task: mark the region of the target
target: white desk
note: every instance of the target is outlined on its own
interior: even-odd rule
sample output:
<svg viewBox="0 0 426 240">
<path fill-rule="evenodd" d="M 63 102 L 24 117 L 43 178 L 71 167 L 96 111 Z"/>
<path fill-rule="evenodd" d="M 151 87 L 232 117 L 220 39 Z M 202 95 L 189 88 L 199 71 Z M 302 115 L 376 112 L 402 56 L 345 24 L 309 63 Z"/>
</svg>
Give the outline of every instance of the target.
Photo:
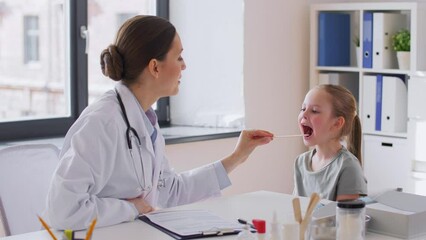
<svg viewBox="0 0 426 240">
<path fill-rule="evenodd" d="M 278 220 L 293 216 L 292 203 L 293 196 L 279 193 L 263 191 L 249 193 L 227 197 L 222 197 L 208 200 L 192 204 L 177 207 L 174 209 L 206 209 L 226 219 L 237 221 L 237 218 L 242 218 L 248 220 L 255 218 L 265 219 L 267 223 L 272 220 L 273 210 L 277 211 Z M 108 227 L 96 228 L 93 234 L 93 240 L 115 240 L 120 239 L 133 240 L 148 239 L 171 240 L 172 238 L 158 230 L 139 220 Z M 2 238 L 2 240 L 25 240 L 29 239 L 36 240 L 52 240 L 47 231 L 38 231 L 35 232 Z M 398 239 L 390 237 L 371 233 L 367 233 L 366 239 L 385 240 Z M 301 207 L 303 212 L 307 207 L 309 198 L 301 198 Z M 236 235 L 231 235 L 207 239 L 219 239 L 224 240 L 235 239 Z M 76 232 L 76 238 L 84 238 L 86 232 Z M 60 238 L 61 233 L 55 234 Z"/>
</svg>

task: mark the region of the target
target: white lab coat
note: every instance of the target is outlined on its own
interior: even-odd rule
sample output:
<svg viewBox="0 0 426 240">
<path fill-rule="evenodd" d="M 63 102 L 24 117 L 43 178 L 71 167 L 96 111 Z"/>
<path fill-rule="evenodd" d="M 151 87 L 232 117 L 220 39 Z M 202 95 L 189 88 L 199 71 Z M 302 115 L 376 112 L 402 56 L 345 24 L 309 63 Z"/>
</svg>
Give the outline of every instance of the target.
<svg viewBox="0 0 426 240">
<path fill-rule="evenodd" d="M 133 204 L 121 199 L 135 198 L 142 195 L 151 206 L 163 208 L 188 203 L 210 197 L 220 195 L 220 188 L 218 179 L 213 165 L 207 165 L 191 171 L 177 174 L 169 167 L 168 161 L 164 154 L 165 142 L 157 124 L 158 137 L 154 143 L 155 147 L 154 151 L 149 134 L 142 118 L 143 113 L 136 99 L 126 86 L 120 83 L 115 86 L 120 94 L 126 109 L 130 124 L 137 132 L 141 141 L 140 152 L 133 142 L 133 154 L 136 160 L 132 160 L 126 140 L 126 125 L 114 90 L 107 92 L 96 102 L 87 107 L 67 133 L 60 156 L 60 163 L 54 175 L 48 195 L 45 216 L 52 227 L 59 229 L 71 228 L 75 230 L 87 228 L 93 218 L 98 218 L 97 226 L 105 226 L 133 220 L 138 216 L 138 212 Z M 159 179 L 164 179 L 165 187 L 159 187 Z M 139 157 L 141 152 L 143 166 Z M 146 168 L 144 176 L 142 167 Z M 140 187 L 146 185 L 145 191 Z"/>
</svg>

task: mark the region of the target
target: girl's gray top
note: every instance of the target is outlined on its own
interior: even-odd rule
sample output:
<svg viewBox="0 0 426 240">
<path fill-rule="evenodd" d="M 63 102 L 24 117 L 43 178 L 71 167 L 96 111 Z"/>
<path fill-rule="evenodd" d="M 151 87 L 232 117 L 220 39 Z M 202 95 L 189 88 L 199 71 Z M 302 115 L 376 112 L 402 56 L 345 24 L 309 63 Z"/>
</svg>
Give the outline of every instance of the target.
<svg viewBox="0 0 426 240">
<path fill-rule="evenodd" d="M 357 158 L 343 146 L 340 151 L 339 151 L 331 162 L 320 170 L 314 172 L 311 168 L 311 162 L 316 150 L 314 149 L 299 155 L 295 162 L 294 177 L 295 186 L 294 193 L 296 195 L 309 197 L 314 192 L 318 193 L 322 199 L 326 199 L 334 201 L 338 195 L 357 194 L 363 196 L 367 195 L 367 182 L 365 178 L 360 164 Z"/>
</svg>

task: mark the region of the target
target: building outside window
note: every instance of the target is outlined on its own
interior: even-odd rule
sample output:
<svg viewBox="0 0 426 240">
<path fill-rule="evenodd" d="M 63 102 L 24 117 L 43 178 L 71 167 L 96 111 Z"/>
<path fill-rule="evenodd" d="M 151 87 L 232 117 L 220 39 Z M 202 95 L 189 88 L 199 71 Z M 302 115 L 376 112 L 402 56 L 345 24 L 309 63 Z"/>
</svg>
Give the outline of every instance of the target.
<svg viewBox="0 0 426 240">
<path fill-rule="evenodd" d="M 201 0 L 197 1 L 185 0 L 128 0 L 125 4 L 120 0 L 3 0 L 0 3 L 0 100 L 0 141 L 39 137 L 63 136 L 84 108 L 108 90 L 113 89 L 116 82 L 102 75 L 99 58 L 102 51 L 114 42 L 117 30 L 125 20 L 136 15 L 155 15 L 158 11 L 163 16 L 167 16 L 176 27 L 183 41 L 184 47 L 183 55 L 188 67 L 183 73 L 180 93 L 170 99 L 161 99 L 158 103 L 159 122 L 176 126 L 210 128 L 224 128 L 226 133 L 244 128 L 243 59 L 243 0 Z M 201 131 L 201 134 L 211 134 L 212 132 Z M 223 130 L 214 130 L 213 133 L 219 133 Z"/>
<path fill-rule="evenodd" d="M 67 32 L 66 21 L 67 16 L 64 11 L 64 3 L 60 1 L 44 0 L 34 1 L 12 0 L 4 0 L 1 5 L 0 16 L 0 96 L 2 103 L 0 107 L 0 124 L 6 122 L 20 122 L 30 120 L 51 118 L 66 117 L 70 115 L 70 93 L 69 70 L 65 65 L 70 62 L 66 60 L 68 44 L 66 40 Z"/>
<path fill-rule="evenodd" d="M 127 0 L 125 5 L 122 0 L 88 0 L 88 28 L 89 32 L 88 51 L 88 78 L 89 100 L 89 104 L 96 100 L 99 97 L 106 91 L 113 88 L 116 82 L 104 76 L 101 71 L 100 62 L 99 58 L 102 51 L 115 41 L 116 34 L 120 26 L 128 19 L 136 15 L 156 15 L 156 0 Z"/>
<path fill-rule="evenodd" d="M 38 62 L 39 60 L 39 20 L 38 16 L 24 16 L 24 63 Z"/>
<path fill-rule="evenodd" d="M 119 23 L 136 14 L 155 14 L 156 8 L 156 0 L 128 0 L 124 5 L 122 1 L 116 0 L 1 0 L 0 5 L 0 98 L 2 102 L 0 106 L 0 141 L 32 137 L 63 136 L 87 104 L 114 86 L 114 82 L 104 77 L 101 72 L 99 61 L 100 52 L 113 42 Z M 90 30 L 88 36 L 83 34 L 84 26 Z"/>
</svg>

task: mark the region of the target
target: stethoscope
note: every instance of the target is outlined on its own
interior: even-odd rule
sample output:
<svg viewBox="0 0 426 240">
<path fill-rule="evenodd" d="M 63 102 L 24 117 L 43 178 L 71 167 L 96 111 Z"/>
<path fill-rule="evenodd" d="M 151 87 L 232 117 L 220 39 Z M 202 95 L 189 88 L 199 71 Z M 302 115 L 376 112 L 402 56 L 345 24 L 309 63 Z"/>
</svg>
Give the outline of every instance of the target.
<svg viewBox="0 0 426 240">
<path fill-rule="evenodd" d="M 148 174 L 146 174 L 146 173 L 141 155 L 142 152 L 141 147 L 141 141 L 139 136 L 136 130 L 130 125 L 124 104 L 118 91 L 115 89 L 117 99 L 119 103 L 127 129 L 126 130 L 126 139 L 129 151 L 131 156 L 135 174 L 139 183 L 140 186 L 143 191 L 147 191 L 151 190 L 152 186 L 150 185 L 146 186 L 149 180 L 146 178 L 148 178 Z M 140 161 L 142 169 L 142 173 L 144 178 L 144 182 L 142 187 L 139 175 L 136 169 L 134 157 L 133 152 L 132 138 L 135 138 L 137 141 Z M 160 172 L 159 181 L 157 186 L 160 188 L 165 187 L 165 181 L 163 177 L 162 179 L 162 172 Z M 151 171 L 148 168 L 147 171 Z"/>
</svg>

